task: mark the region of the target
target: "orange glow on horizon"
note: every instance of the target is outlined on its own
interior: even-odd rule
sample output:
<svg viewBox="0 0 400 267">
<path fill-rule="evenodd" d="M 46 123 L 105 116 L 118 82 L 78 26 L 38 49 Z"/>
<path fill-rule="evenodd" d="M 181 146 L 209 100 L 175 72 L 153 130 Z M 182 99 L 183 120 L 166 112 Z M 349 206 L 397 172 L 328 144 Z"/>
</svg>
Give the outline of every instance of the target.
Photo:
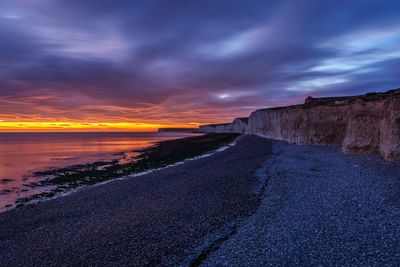
<svg viewBox="0 0 400 267">
<path fill-rule="evenodd" d="M 0 120 L 0 132 L 51 132 L 80 131 L 90 132 L 103 131 L 105 132 L 110 131 L 139 131 L 137 132 L 155 131 L 159 128 L 195 128 L 200 125 L 196 123 L 178 124 L 168 124 L 144 123 L 122 122 L 88 122 L 90 123 L 82 122 L 8 122 Z"/>
</svg>

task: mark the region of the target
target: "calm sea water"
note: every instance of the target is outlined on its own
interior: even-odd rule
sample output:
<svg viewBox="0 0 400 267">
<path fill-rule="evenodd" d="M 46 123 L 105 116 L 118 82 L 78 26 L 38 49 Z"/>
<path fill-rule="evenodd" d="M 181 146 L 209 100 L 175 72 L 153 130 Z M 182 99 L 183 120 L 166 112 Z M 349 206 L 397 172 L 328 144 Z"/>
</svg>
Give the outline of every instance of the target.
<svg viewBox="0 0 400 267">
<path fill-rule="evenodd" d="M 158 133 L 153 132 L 149 133 L 0 133 L 0 212 L 7 205 L 12 204 L 18 198 L 37 193 L 31 188 L 26 185 L 36 179 L 30 176 L 33 171 L 45 170 L 51 167 L 59 167 L 102 160 L 109 160 L 118 157 L 118 152 L 123 152 L 139 150 L 150 146 L 156 142 L 166 140 L 181 138 L 193 135 L 189 133 Z"/>
</svg>

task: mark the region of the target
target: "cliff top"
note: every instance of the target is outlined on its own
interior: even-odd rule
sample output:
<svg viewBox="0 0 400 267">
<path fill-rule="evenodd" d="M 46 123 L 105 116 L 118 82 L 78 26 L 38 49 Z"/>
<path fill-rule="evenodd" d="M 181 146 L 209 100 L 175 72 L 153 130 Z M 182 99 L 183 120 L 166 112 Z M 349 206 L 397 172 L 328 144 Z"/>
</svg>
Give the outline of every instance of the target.
<svg viewBox="0 0 400 267">
<path fill-rule="evenodd" d="M 364 101 L 371 101 L 384 99 L 400 95 L 400 89 L 395 89 L 385 92 L 378 92 L 380 93 L 373 92 L 367 93 L 363 95 L 350 96 L 334 97 L 328 97 L 314 98 L 310 96 L 305 99 L 305 104 L 309 103 L 313 103 L 326 104 L 334 103 L 337 101 L 346 101 L 350 102 L 354 100 L 360 99 Z"/>
<path fill-rule="evenodd" d="M 353 102 L 357 100 L 368 101 L 384 100 L 393 97 L 400 97 L 400 88 L 396 89 L 385 92 L 373 92 L 367 93 L 363 95 L 348 96 L 332 97 L 325 97 L 315 98 L 311 96 L 306 97 L 304 104 L 292 105 L 290 106 L 276 107 L 261 109 L 262 110 L 290 109 L 294 108 L 307 107 L 325 105 L 344 104 Z"/>
</svg>

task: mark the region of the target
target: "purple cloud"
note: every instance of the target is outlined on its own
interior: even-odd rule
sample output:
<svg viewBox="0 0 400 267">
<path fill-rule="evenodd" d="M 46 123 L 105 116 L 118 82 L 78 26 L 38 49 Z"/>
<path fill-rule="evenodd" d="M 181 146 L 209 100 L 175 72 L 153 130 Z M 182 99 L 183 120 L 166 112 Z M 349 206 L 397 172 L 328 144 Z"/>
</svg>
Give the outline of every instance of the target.
<svg viewBox="0 0 400 267">
<path fill-rule="evenodd" d="M 38 1 L 29 0 L 1 2 L 0 10 L 0 120 L 67 120 L 128 121 L 214 122 L 248 115 L 252 110 L 263 107 L 298 103 L 305 95 L 348 95 L 399 87 L 400 42 L 400 5 L 398 1 L 321 1 L 315 0 L 291 1 L 129 1 L 97 1 L 54 0 Z"/>
</svg>

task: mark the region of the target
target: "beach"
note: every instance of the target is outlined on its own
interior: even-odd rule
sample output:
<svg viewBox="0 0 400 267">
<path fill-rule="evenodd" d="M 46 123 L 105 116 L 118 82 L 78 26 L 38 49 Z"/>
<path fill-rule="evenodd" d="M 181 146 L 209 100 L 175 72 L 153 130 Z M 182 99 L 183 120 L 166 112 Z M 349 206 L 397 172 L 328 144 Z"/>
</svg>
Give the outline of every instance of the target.
<svg viewBox="0 0 400 267">
<path fill-rule="evenodd" d="M 289 266 L 400 266 L 400 0 L 308 1 L 104 1 L 30 0 L 0 2 L 0 267 L 85 266 L 187 266 L 192 267 L 203 266 Z"/>
<path fill-rule="evenodd" d="M 398 265 L 400 261 L 398 241 L 400 236 L 400 183 L 398 176 L 400 165 L 396 162 L 387 162 L 377 156 L 363 155 L 344 155 L 337 146 L 320 146 L 312 145 L 298 146 L 251 135 L 245 135 L 238 138 L 234 146 L 209 156 L 137 177 L 113 181 L 101 185 L 90 187 L 64 197 L 13 210 L 0 214 L 0 266 L 78 266 L 200 266 L 238 266 L 315 265 Z"/>
<path fill-rule="evenodd" d="M 172 264 L 182 262 L 189 264 L 197 258 L 208 245 L 231 231 L 232 224 L 255 211 L 258 201 L 258 195 L 254 193 L 259 180 L 253 174 L 271 155 L 271 143 L 262 138 L 241 137 L 235 146 L 211 156 L 135 178 L 115 181 L 103 185 L 91 187 L 65 197 L 43 202 L 31 207 L 16 209 L 0 214 L 0 265 L 7 266 L 103 265 L 135 266 Z"/>
<path fill-rule="evenodd" d="M 211 254 L 205 262 L 204 266 L 351 266 L 399 266 L 400 262 L 400 177 L 400 162 L 386 162 L 380 156 L 362 155 L 344 155 L 338 147 L 309 145 L 302 146 L 290 145 L 284 142 L 273 141 L 273 156 L 267 166 L 267 186 L 262 198 L 262 202 L 255 213 L 238 224 L 236 234 L 223 243 L 215 253 Z"/>
</svg>

